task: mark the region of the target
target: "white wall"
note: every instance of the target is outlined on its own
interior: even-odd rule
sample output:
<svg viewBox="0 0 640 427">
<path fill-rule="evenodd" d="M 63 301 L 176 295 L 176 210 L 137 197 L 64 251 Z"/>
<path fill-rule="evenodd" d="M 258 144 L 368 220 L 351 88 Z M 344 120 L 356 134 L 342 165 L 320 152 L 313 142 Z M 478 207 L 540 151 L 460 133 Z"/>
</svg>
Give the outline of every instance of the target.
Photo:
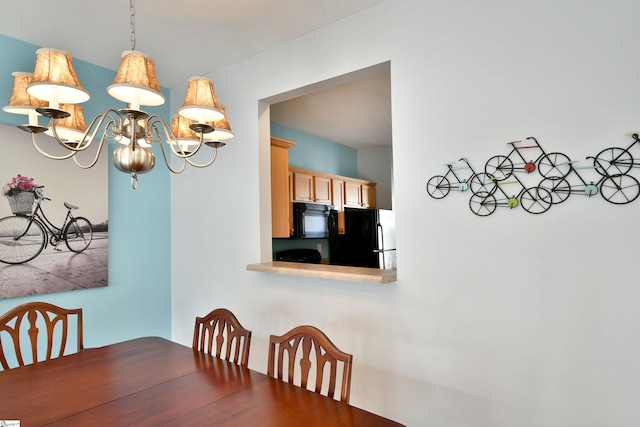
<svg viewBox="0 0 640 427">
<path fill-rule="evenodd" d="M 637 258 L 639 202 L 617 207 L 598 197 L 573 197 L 542 215 L 531 215 L 521 209 L 502 209 L 486 219 L 474 216 L 468 208 L 469 195 L 453 194 L 442 200 L 430 199 L 423 188 L 429 177 L 444 172 L 443 163 L 465 156 L 479 169 L 490 156 L 507 153 L 506 142 L 535 135 L 547 151 L 560 151 L 575 159 L 594 154 L 609 146 L 626 146 L 630 139 L 625 132 L 639 128 L 640 94 L 637 19 L 640 3 L 620 0 L 588 3 L 572 0 L 466 2 L 458 1 L 390 0 L 342 21 L 212 74 L 220 101 L 226 105 L 236 137 L 222 150 L 216 166 L 172 179 L 172 333 L 175 340 L 189 345 L 195 316 L 221 306 L 229 307 L 253 333 L 250 367 L 265 372 L 268 336 L 307 322 L 322 328 L 340 348 L 355 355 L 351 403 L 412 426 L 536 427 L 635 426 L 640 418 L 640 352 L 639 275 Z M 394 200 L 397 221 L 398 283 L 387 287 L 247 272 L 245 265 L 267 259 L 270 246 L 268 132 L 257 123 L 268 123 L 268 110 L 257 101 L 387 60 L 391 61 L 393 126 Z M 185 88 L 177 88 L 170 98 L 180 100 Z"/>
<path fill-rule="evenodd" d="M 392 180 L 393 172 L 392 147 L 376 147 L 372 148 L 358 150 L 357 166 L 358 170 L 358 177 L 376 183 L 376 207 L 383 209 L 393 209 L 393 189 Z"/>
</svg>

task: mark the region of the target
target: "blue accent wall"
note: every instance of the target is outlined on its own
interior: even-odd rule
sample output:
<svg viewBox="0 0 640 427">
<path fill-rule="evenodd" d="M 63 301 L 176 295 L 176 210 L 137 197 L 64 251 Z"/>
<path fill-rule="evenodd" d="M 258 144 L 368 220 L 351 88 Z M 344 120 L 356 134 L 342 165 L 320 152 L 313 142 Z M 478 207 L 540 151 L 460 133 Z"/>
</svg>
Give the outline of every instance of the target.
<svg viewBox="0 0 640 427">
<path fill-rule="evenodd" d="M 110 160 L 114 147 L 110 145 L 101 155 L 100 161 L 109 161 L 109 285 L 106 287 L 0 300 L 0 314 L 15 306 L 30 301 L 44 301 L 70 308 L 83 307 L 85 347 L 94 347 L 142 336 L 159 336 L 171 338 L 171 306 L 170 173 L 163 164 L 161 151 L 155 146 L 156 166 L 149 174 L 139 175 L 139 189 L 133 190 L 130 184 L 130 176 L 115 169 Z M 121 108 L 126 106 L 107 95 L 106 89 L 113 81 L 116 72 L 74 58 L 74 67 L 81 83 L 91 95 L 91 99 L 82 105 L 87 123 L 95 115 L 109 108 Z M 0 34 L 0 102 L 4 107 L 9 99 L 13 82 L 12 71 L 32 71 L 35 64 L 35 52 L 39 47 Z M 163 106 L 145 109 L 148 113 L 158 114 L 169 122 L 169 90 L 161 88 L 167 101 Z M 0 111 L 0 124 L 15 125 L 24 122 L 25 117 Z M 26 132 L 24 141 L 0 141 L 0 144 L 15 143 L 30 143 L 30 137 Z M 112 59 L 117 68 L 120 57 Z M 69 168 L 77 167 L 69 161 Z"/>
<path fill-rule="evenodd" d="M 280 138 L 297 143 L 289 151 L 289 165 L 348 177 L 357 178 L 357 151 L 331 141 L 271 122 L 271 135 Z"/>
</svg>

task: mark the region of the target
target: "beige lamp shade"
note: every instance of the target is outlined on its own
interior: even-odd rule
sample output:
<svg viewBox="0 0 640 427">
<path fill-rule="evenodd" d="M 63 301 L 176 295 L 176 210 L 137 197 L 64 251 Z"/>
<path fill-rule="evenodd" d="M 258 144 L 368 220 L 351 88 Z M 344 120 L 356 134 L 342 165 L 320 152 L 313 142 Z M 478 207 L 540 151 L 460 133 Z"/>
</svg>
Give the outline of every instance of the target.
<svg viewBox="0 0 640 427">
<path fill-rule="evenodd" d="M 178 111 L 179 115 L 192 120 L 197 123 L 201 123 L 214 122 L 223 119 L 224 115 L 221 111 L 215 95 L 214 87 L 212 81 L 203 77 L 191 77 L 188 82 L 188 86 L 183 105 Z"/>
<path fill-rule="evenodd" d="M 142 52 L 130 50 L 123 52 L 121 63 L 115 78 L 113 84 L 107 88 L 107 92 L 116 99 L 129 104 L 131 109 L 139 110 L 141 105 L 152 106 L 164 105 L 165 99 L 161 92 L 157 79 L 153 60 L 148 56 Z"/>
<path fill-rule="evenodd" d="M 59 108 L 71 114 L 68 117 L 60 119 L 55 119 L 56 133 L 61 140 L 65 142 L 73 142 L 80 143 L 83 139 L 87 128 L 84 119 L 82 107 L 76 104 L 61 104 Z M 44 134 L 54 137 L 53 132 L 51 128 L 47 129 Z"/>
<path fill-rule="evenodd" d="M 233 138 L 234 136 L 228 121 L 226 113 L 226 110 L 224 106 L 220 106 L 220 109 L 224 116 L 222 119 L 217 121 L 212 124 L 215 130 L 213 132 L 207 133 L 203 136 L 206 141 L 222 141 Z"/>
<path fill-rule="evenodd" d="M 49 106 L 47 102 L 34 97 L 28 94 L 27 90 L 27 86 L 33 82 L 33 73 L 21 72 L 13 72 L 14 83 L 8 104 L 3 107 L 3 111 L 15 114 L 29 114 L 37 108 Z"/>
<path fill-rule="evenodd" d="M 36 63 L 33 75 L 32 83 L 27 87 L 28 94 L 41 100 L 48 101 L 50 108 L 58 108 L 58 104 L 73 104 L 85 102 L 90 98 L 89 94 L 81 85 L 73 67 L 71 55 L 67 52 L 48 48 L 43 48 L 36 51 Z"/>
</svg>

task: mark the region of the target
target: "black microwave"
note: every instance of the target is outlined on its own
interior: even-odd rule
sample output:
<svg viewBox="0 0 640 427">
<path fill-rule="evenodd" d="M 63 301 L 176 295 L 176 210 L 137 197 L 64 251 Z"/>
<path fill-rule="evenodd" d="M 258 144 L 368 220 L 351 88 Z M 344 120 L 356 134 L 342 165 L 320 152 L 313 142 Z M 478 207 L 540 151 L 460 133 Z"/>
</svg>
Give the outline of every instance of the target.
<svg viewBox="0 0 640 427">
<path fill-rule="evenodd" d="M 333 206 L 320 204 L 308 203 L 299 203 L 293 203 L 293 238 L 331 238 L 338 234 L 338 215 Z"/>
</svg>

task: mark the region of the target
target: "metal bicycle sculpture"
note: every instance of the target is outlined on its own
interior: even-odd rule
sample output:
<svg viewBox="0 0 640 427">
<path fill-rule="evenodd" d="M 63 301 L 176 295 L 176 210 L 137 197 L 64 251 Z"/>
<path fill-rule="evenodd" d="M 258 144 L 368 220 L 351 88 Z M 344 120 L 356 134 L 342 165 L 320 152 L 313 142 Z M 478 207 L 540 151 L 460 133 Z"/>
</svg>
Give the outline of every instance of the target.
<svg viewBox="0 0 640 427">
<path fill-rule="evenodd" d="M 476 174 L 466 158 L 462 158 L 456 162 L 450 162 L 446 164 L 448 171 L 443 175 L 437 175 L 432 177 L 426 184 L 426 189 L 429 195 L 434 198 L 439 199 L 446 197 L 451 190 L 464 192 L 469 189 L 469 182 Z M 470 176 L 465 177 L 461 177 L 461 174 L 454 172 L 457 170 L 467 170 L 471 172 Z"/>
<path fill-rule="evenodd" d="M 487 160 L 483 173 L 475 173 L 466 159 L 462 159 L 472 173 L 468 178 L 461 180 L 454 170 L 453 162 L 446 164 L 449 170 L 444 176 L 438 175 L 431 178 L 427 183 L 427 191 L 430 196 L 437 199 L 445 197 L 452 188 L 463 191 L 469 188 L 473 194 L 469 202 L 472 212 L 480 216 L 487 216 L 495 212 L 497 207 L 505 207 L 514 208 L 521 205 L 528 213 L 538 214 L 545 212 L 554 204 L 563 203 L 572 193 L 590 196 L 600 193 L 605 200 L 613 204 L 627 204 L 637 199 L 640 194 L 640 182 L 628 173 L 640 165 L 640 157 L 634 158 L 631 151 L 637 143 L 640 149 L 640 140 L 639 133 L 632 134 L 633 141 L 627 148 L 613 147 L 602 150 L 595 156 L 586 157 L 590 164 L 581 166 L 564 154 L 558 152 L 546 153 L 534 137 L 508 143 L 512 148 L 508 155 L 496 155 Z M 528 175 L 537 170 L 543 179 L 534 186 L 528 186 L 515 174 L 524 172 Z M 598 173 L 595 180 L 587 181 L 578 170 L 591 169 Z M 509 197 L 503 187 L 509 184 L 518 184 L 520 189 Z M 534 160 L 526 160 L 522 152 L 537 149 L 539 153 Z M 447 178 L 451 174 L 455 179 L 455 186 L 450 184 Z"/>
<path fill-rule="evenodd" d="M 79 253 L 87 249 L 93 239 L 93 226 L 85 217 L 74 217 L 71 211 L 79 208 L 64 201 L 64 205 L 67 209 L 67 214 L 62 226 L 56 227 L 45 215 L 41 205 L 42 201 L 52 200 L 43 196 L 42 187 L 38 187 L 35 192 L 36 196 L 36 205 L 31 214 L 17 214 L 0 219 L 0 261 L 9 264 L 21 264 L 29 261 L 38 256 L 49 243 L 55 247 L 63 241 L 70 251 Z"/>
<path fill-rule="evenodd" d="M 535 165 L 544 158 L 548 158 L 546 154 L 535 137 L 528 137 L 521 141 L 513 141 L 506 144 L 512 145 L 512 150 L 507 156 L 501 155 L 497 155 L 490 158 L 485 165 L 485 172 L 495 177 L 499 180 L 503 180 L 509 177 L 515 171 L 522 171 L 527 173 L 531 173 L 538 169 L 544 175 L 544 168 Z M 524 150 L 531 151 L 535 149 L 541 152 L 535 160 L 526 160 L 521 151 Z M 512 158 L 517 153 L 517 158 L 515 164 Z M 525 142 L 531 145 L 518 145 Z"/>
<path fill-rule="evenodd" d="M 593 165 L 581 166 L 574 166 L 575 162 L 569 160 L 562 166 L 567 168 L 566 173 L 559 177 L 546 178 L 540 182 L 539 187 L 548 189 L 552 194 L 553 204 L 563 203 L 572 194 L 592 196 L 600 193 L 605 200 L 613 204 L 626 204 L 635 200 L 640 194 L 640 184 L 636 178 L 625 173 L 609 174 L 609 170 L 618 168 L 602 158 L 590 156 L 586 158 L 593 161 Z M 578 171 L 583 169 L 594 169 L 601 177 L 596 181 L 587 182 Z M 574 182 L 577 178 L 578 184 L 570 184 L 570 179 Z"/>
<path fill-rule="evenodd" d="M 513 175 L 514 180 L 509 181 L 503 180 L 499 180 L 487 173 L 482 173 L 475 176 L 471 182 L 471 187 L 473 194 L 470 199 L 469 206 L 472 212 L 479 216 L 487 216 L 495 212 L 497 207 L 507 207 L 512 209 L 520 205 L 528 212 L 534 214 L 539 214 L 547 211 L 552 206 L 552 196 L 550 191 L 543 187 L 536 186 L 530 187 L 526 187 L 517 175 Z M 519 184 L 520 189 L 516 194 L 508 195 L 502 187 L 509 184 Z"/>
<path fill-rule="evenodd" d="M 595 158 L 598 160 L 598 167 L 605 171 L 610 175 L 628 174 L 632 168 L 640 166 L 640 158 L 634 158 L 630 151 L 636 144 L 640 145 L 640 140 L 639 133 L 631 133 L 633 141 L 627 148 L 615 147 L 611 147 L 601 151 Z"/>
</svg>

